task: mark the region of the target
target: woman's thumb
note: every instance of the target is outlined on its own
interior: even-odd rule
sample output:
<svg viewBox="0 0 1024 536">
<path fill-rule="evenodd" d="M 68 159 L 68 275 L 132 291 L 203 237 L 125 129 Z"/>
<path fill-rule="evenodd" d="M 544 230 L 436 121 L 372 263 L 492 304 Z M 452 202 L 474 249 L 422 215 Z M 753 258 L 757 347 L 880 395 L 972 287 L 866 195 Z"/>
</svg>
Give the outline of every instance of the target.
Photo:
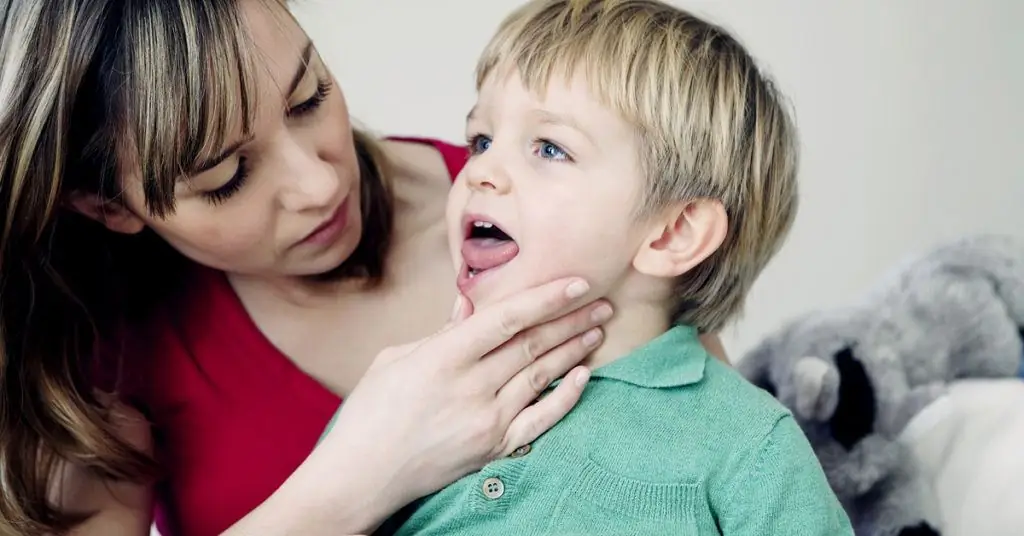
<svg viewBox="0 0 1024 536">
<path fill-rule="evenodd" d="M 461 321 L 469 317 L 472 313 L 472 305 L 466 297 L 460 293 L 459 293 L 456 298 L 449 322 L 450 325 Z"/>
</svg>

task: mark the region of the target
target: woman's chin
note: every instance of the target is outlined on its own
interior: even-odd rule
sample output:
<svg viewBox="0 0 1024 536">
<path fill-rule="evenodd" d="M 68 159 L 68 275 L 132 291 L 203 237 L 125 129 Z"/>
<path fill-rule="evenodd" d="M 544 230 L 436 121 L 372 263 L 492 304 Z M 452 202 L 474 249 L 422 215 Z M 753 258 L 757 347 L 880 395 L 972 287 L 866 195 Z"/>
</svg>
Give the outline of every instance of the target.
<svg viewBox="0 0 1024 536">
<path fill-rule="evenodd" d="M 353 233 L 354 237 L 343 236 L 336 245 L 322 252 L 314 258 L 305 260 L 291 271 L 291 276 L 315 279 L 330 280 L 334 279 L 344 272 L 346 262 L 351 259 L 358 245 L 358 235 Z"/>
</svg>

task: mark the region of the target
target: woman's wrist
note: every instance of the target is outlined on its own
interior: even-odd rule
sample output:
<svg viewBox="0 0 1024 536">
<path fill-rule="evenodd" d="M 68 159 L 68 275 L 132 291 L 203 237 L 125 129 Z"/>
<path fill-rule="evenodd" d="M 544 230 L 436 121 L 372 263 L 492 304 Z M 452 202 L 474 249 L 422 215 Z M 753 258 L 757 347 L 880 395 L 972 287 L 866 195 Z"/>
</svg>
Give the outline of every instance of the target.
<svg viewBox="0 0 1024 536">
<path fill-rule="evenodd" d="M 327 437 L 277 491 L 259 507 L 230 529 L 222 536 L 263 535 L 269 536 L 299 534 L 314 536 L 321 535 L 353 535 L 370 533 L 404 504 L 404 500 L 392 492 L 396 479 L 387 467 L 373 461 L 371 451 L 352 444 L 329 445 L 325 443 L 337 438 Z"/>
</svg>

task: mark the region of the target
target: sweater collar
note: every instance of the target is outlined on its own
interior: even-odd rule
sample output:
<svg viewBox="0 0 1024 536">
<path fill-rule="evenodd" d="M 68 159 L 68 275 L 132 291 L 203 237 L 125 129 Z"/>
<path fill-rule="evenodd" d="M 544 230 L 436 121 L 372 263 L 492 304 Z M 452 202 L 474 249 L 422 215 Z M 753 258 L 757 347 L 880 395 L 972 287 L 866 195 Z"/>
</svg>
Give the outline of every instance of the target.
<svg viewBox="0 0 1024 536">
<path fill-rule="evenodd" d="M 706 360 L 708 356 L 700 341 L 698 331 L 690 326 L 675 326 L 645 345 L 625 356 L 592 371 L 592 377 L 619 381 L 646 388 L 670 388 L 690 385 L 698 382 L 703 378 Z"/>
</svg>

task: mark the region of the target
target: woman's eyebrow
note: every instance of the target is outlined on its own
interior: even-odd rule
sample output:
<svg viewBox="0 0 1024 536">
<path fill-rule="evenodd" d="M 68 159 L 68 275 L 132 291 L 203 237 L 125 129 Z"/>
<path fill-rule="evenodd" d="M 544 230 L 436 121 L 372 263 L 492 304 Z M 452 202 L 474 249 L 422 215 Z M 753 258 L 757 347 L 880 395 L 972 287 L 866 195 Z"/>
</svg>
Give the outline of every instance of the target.
<svg viewBox="0 0 1024 536">
<path fill-rule="evenodd" d="M 219 153 L 198 163 L 194 167 L 194 173 L 201 173 L 206 171 L 215 167 L 228 158 L 242 146 L 252 140 L 252 136 L 247 136 L 246 138 L 233 142 L 226 147 Z M 308 40 L 303 48 L 301 56 L 301 60 L 289 85 L 287 96 L 293 94 L 305 76 L 308 70 L 313 47 L 312 40 Z"/>
<path fill-rule="evenodd" d="M 245 138 L 232 143 L 223 149 L 219 154 L 203 160 L 196 164 L 192 173 L 202 173 L 218 165 L 229 157 L 243 145 L 253 140 L 252 134 Z"/>
<path fill-rule="evenodd" d="M 289 85 L 286 95 L 292 95 L 296 90 L 308 71 L 310 59 L 313 47 L 312 40 L 309 40 L 304 47 L 302 53 L 301 61 Z"/>
</svg>

